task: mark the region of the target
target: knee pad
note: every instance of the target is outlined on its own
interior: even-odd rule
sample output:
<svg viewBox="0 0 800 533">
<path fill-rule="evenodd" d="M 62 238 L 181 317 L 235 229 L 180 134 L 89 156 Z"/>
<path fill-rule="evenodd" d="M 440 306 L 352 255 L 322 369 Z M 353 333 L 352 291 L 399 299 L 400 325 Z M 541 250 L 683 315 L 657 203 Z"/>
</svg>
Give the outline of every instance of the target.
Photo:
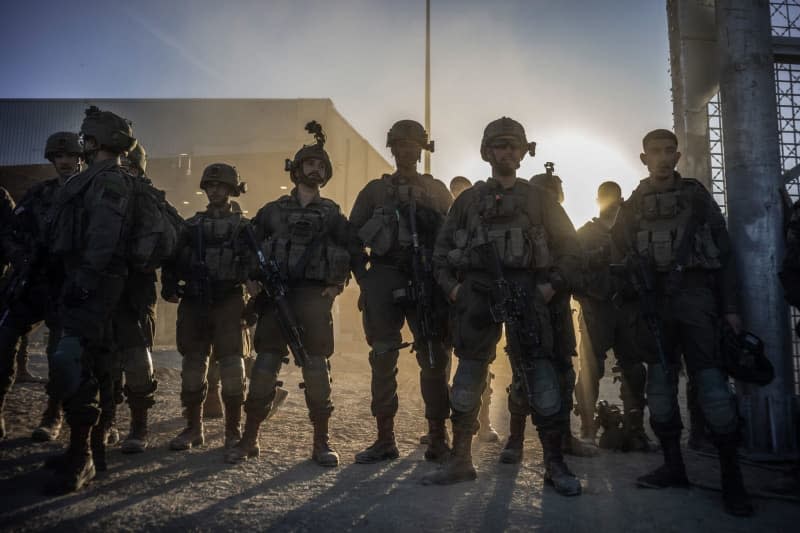
<svg viewBox="0 0 800 533">
<path fill-rule="evenodd" d="M 540 416 L 553 416 L 561 410 L 561 388 L 558 375 L 551 360 L 547 359 L 536 359 L 533 369 L 532 376 L 528 384 L 533 390 L 529 392 L 530 396 L 531 406 Z M 571 375 L 574 384 L 574 371 Z"/>
<path fill-rule="evenodd" d="M 675 381 L 668 376 L 663 366 L 657 363 L 648 365 L 647 388 L 647 402 L 653 421 L 666 424 L 672 421 L 675 415 L 677 408 L 677 385 Z"/>
<path fill-rule="evenodd" d="M 471 412 L 479 407 L 482 393 L 486 383 L 486 375 L 488 371 L 488 363 L 478 360 L 460 360 L 453 380 L 453 384 L 451 390 L 451 404 L 454 411 L 465 412 Z"/>
<path fill-rule="evenodd" d="M 248 398 L 253 398 L 256 404 L 260 405 L 266 398 L 270 401 L 274 394 L 275 389 L 279 372 L 283 362 L 283 357 L 273 353 L 263 352 L 258 354 L 252 368 Z"/>
<path fill-rule="evenodd" d="M 228 356 L 219 360 L 220 374 L 220 379 L 222 387 L 222 395 L 225 397 L 232 397 L 244 394 L 245 382 L 244 362 L 241 356 Z"/>
<path fill-rule="evenodd" d="M 183 358 L 182 365 L 182 390 L 187 391 L 199 391 L 205 389 L 207 385 L 206 377 L 208 369 L 208 359 L 200 354 L 188 354 Z"/>
<path fill-rule="evenodd" d="M 124 354 L 125 360 L 124 370 L 125 372 L 125 383 L 133 390 L 139 390 L 151 388 L 154 375 L 151 355 L 148 349 L 144 347 L 126 349 Z"/>
<path fill-rule="evenodd" d="M 727 377 L 720 369 L 714 368 L 697 371 L 696 377 L 698 388 L 698 399 L 707 423 L 714 434 L 723 435 L 734 433 L 738 427 L 738 419 L 735 401 L 730 389 Z"/>
</svg>

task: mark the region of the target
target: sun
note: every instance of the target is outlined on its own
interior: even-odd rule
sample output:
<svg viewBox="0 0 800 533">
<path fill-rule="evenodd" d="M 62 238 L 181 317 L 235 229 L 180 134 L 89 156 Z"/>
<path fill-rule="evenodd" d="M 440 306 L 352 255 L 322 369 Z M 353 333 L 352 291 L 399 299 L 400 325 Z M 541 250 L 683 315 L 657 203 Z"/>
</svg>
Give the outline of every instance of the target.
<svg viewBox="0 0 800 533">
<path fill-rule="evenodd" d="M 602 134 L 577 130 L 561 130 L 537 143 L 536 158 L 526 158 L 523 162 L 519 175 L 526 178 L 534 174 L 544 172 L 544 164 L 549 161 L 555 163 L 555 173 L 561 177 L 565 194 L 564 208 L 577 228 L 597 214 L 596 197 L 597 187 L 604 181 L 615 181 L 619 183 L 626 197 L 636 186 L 646 173 L 639 161 L 637 151 L 628 154 L 611 144 L 604 142 Z"/>
</svg>

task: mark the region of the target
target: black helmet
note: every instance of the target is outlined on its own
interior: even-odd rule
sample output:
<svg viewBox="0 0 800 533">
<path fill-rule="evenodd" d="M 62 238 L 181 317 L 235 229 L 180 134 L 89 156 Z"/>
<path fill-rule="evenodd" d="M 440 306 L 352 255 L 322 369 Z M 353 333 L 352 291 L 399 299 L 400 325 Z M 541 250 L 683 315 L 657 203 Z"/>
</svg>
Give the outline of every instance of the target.
<svg viewBox="0 0 800 533">
<path fill-rule="evenodd" d="M 726 370 L 731 377 L 744 382 L 764 386 L 770 383 L 774 378 L 774 369 L 772 364 L 765 354 L 762 340 L 751 332 L 744 332 L 737 334 L 727 322 L 723 320 L 721 347 Z"/>
<path fill-rule="evenodd" d="M 410 140 L 418 143 L 424 149 L 434 153 L 435 146 L 434 141 L 428 141 L 428 134 L 421 124 L 415 121 L 406 119 L 395 122 L 387 133 L 387 139 L 386 146 L 391 147 L 394 142 L 401 140 Z"/>
<path fill-rule="evenodd" d="M 118 154 L 132 150 L 135 146 L 137 141 L 133 136 L 131 125 L 129 121 L 109 111 L 102 111 L 94 105 L 85 110 L 86 116 L 83 121 L 80 132 L 84 138 L 90 137 L 95 139 L 99 148 Z"/>
<path fill-rule="evenodd" d="M 61 152 L 73 155 L 81 155 L 83 151 L 78 134 L 70 132 L 58 132 L 49 136 L 46 142 L 45 153 L 45 158 L 49 160 L 57 153 Z"/>
<path fill-rule="evenodd" d="M 226 184 L 230 186 L 232 196 L 238 196 L 248 190 L 245 182 L 241 182 L 238 172 L 234 166 L 224 163 L 214 163 L 206 167 L 203 172 L 200 183 L 200 188 L 204 190 L 208 182 L 218 182 Z"/>
<path fill-rule="evenodd" d="M 285 164 L 285 170 L 290 173 L 290 178 L 293 183 L 309 179 L 303 174 L 302 165 L 304 160 L 314 158 L 321 159 L 326 167 L 327 175 L 325 179 L 321 182 L 314 182 L 322 187 L 325 186 L 332 176 L 332 165 L 328 154 L 324 149 L 326 138 L 321 125 L 315 121 L 310 121 L 305 127 L 306 131 L 315 136 L 316 143 L 311 145 L 304 145 L 295 155 L 293 160 L 286 159 Z"/>
</svg>

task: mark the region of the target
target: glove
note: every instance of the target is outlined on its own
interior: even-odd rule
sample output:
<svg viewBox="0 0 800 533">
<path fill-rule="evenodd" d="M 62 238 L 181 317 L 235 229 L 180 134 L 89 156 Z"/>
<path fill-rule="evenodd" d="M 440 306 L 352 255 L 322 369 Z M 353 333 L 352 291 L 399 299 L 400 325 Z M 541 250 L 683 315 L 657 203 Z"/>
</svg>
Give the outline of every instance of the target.
<svg viewBox="0 0 800 533">
<path fill-rule="evenodd" d="M 68 399 L 76 393 L 79 387 L 81 379 L 81 360 L 83 349 L 79 337 L 75 336 L 65 336 L 60 339 L 52 358 L 51 389 L 55 398 L 62 401 Z"/>
</svg>

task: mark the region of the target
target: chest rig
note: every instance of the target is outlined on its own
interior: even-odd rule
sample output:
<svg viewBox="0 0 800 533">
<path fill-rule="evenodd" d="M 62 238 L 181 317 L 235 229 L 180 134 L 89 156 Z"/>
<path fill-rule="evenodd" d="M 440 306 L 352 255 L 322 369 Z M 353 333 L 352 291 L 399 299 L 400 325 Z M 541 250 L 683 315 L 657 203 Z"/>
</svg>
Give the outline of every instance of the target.
<svg viewBox="0 0 800 533">
<path fill-rule="evenodd" d="M 303 207 L 289 195 L 278 200 L 277 215 L 269 222 L 266 250 L 280 265 L 288 279 L 318 281 L 331 285 L 343 284 L 349 273 L 349 254 L 345 248 L 334 241 L 329 233 L 338 213 L 338 207 L 332 202 L 323 199 L 318 203 Z"/>
<path fill-rule="evenodd" d="M 657 271 L 667 272 L 679 263 L 682 268 L 712 270 L 721 268 L 720 253 L 712 235 L 711 228 L 700 210 L 705 209 L 705 204 L 692 196 L 703 192 L 693 191 L 687 187 L 661 192 L 657 192 L 644 185 L 638 207 L 638 229 L 635 235 L 638 252 L 650 257 Z M 690 239 L 686 245 L 686 257 L 678 257 L 678 253 L 687 231 L 691 232 L 686 238 Z"/>
<path fill-rule="evenodd" d="M 245 277 L 245 267 L 240 248 L 238 244 L 242 225 L 245 221 L 240 213 L 235 212 L 230 215 L 218 218 L 207 216 L 198 217 L 195 223 L 200 226 L 197 230 L 192 227 L 192 231 L 202 231 L 203 260 L 207 269 L 208 275 L 213 282 L 221 281 L 238 283 L 243 281 Z M 199 250 L 193 250 L 194 255 L 198 254 Z"/>
<path fill-rule="evenodd" d="M 492 241 L 496 247 L 504 267 L 516 269 L 537 268 L 546 268 L 551 265 L 551 261 L 546 233 L 539 220 L 532 220 L 527 208 L 529 199 L 530 189 L 529 185 L 518 182 L 513 189 L 503 190 L 488 184 L 479 182 L 476 186 L 477 192 L 474 203 L 468 207 L 465 227 L 458 229 L 453 236 L 455 247 L 447 257 L 455 269 L 483 268 L 482 264 L 472 249 L 477 246 Z"/>
<path fill-rule="evenodd" d="M 14 211 L 15 221 L 15 230 L 35 239 L 39 245 L 46 245 L 47 232 L 50 224 L 50 217 L 60 186 L 58 179 L 51 179 L 34 186 L 17 206 Z"/>
<path fill-rule="evenodd" d="M 371 255 L 382 256 L 394 250 L 408 250 L 412 244 L 412 234 L 409 221 L 407 217 L 409 203 L 413 200 L 418 207 L 434 209 L 433 199 L 421 180 L 410 180 L 391 175 L 384 175 L 382 179 L 385 185 L 383 197 L 377 199 L 376 206 L 371 217 L 358 232 L 359 237 L 370 250 Z"/>
</svg>

